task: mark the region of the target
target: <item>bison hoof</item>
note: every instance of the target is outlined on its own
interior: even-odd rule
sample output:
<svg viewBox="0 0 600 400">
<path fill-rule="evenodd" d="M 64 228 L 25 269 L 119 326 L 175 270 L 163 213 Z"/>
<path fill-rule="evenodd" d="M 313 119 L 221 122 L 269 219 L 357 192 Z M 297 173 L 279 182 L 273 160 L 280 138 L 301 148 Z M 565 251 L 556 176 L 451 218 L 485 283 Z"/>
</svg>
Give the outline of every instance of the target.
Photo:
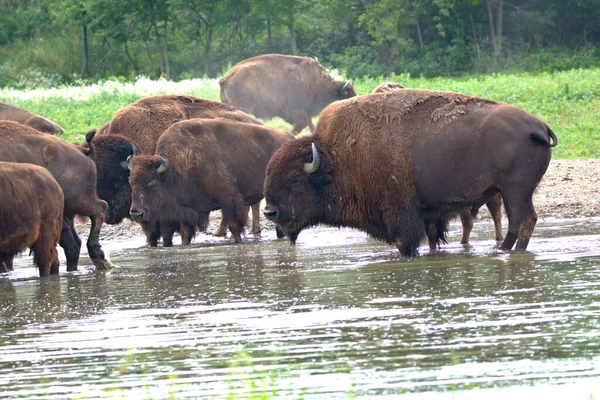
<svg viewBox="0 0 600 400">
<path fill-rule="evenodd" d="M 111 261 L 108 257 L 106 257 L 102 259 L 92 259 L 92 261 L 97 271 L 107 271 L 112 269 L 116 267 Z"/>
<path fill-rule="evenodd" d="M 212 236 L 217 237 L 226 237 L 226 231 L 223 231 L 219 230 L 215 232 L 212 235 Z"/>
</svg>

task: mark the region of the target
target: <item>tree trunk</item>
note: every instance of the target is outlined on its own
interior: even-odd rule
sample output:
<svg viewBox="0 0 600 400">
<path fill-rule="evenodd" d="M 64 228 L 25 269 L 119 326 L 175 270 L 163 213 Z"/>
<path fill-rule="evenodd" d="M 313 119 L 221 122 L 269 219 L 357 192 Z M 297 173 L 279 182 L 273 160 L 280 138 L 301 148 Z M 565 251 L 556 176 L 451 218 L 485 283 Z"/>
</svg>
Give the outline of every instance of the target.
<svg viewBox="0 0 600 400">
<path fill-rule="evenodd" d="M 168 21 L 166 20 L 164 21 L 163 38 L 163 45 L 164 57 L 165 69 L 166 79 L 170 81 L 170 66 L 168 54 Z"/>
<path fill-rule="evenodd" d="M 418 18 L 417 19 L 417 23 L 416 23 L 418 39 L 419 40 L 419 44 L 420 48 L 423 48 L 424 46 L 420 25 Z"/>
<path fill-rule="evenodd" d="M 271 25 L 271 21 L 270 17 L 267 17 L 267 51 L 268 53 L 272 53 L 272 38 Z"/>
<path fill-rule="evenodd" d="M 493 48 L 494 56 L 495 57 L 497 53 L 496 46 L 497 46 L 495 34 L 494 21 L 491 6 L 491 2 L 490 0 L 486 0 L 487 11 L 488 15 L 488 22 L 490 33 L 490 37 Z"/>
<path fill-rule="evenodd" d="M 208 28 L 208 33 L 205 46 L 203 58 L 204 58 L 204 76 L 208 76 L 210 69 L 210 53 L 212 41 L 213 31 L 212 26 Z"/>
<path fill-rule="evenodd" d="M 291 40 L 291 49 L 292 55 L 297 55 L 296 34 L 295 35 L 294 22 L 294 17 L 293 12 L 290 12 L 289 17 L 288 27 L 289 29 Z"/>
<path fill-rule="evenodd" d="M 472 27 L 473 31 L 473 37 L 475 49 L 476 50 L 477 60 L 480 60 L 480 48 L 479 41 L 477 37 L 476 27 L 475 27 L 473 18 L 472 14 L 469 14 Z"/>
<path fill-rule="evenodd" d="M 124 46 L 126 54 L 134 70 L 134 72 L 137 76 L 138 72 L 139 74 L 137 65 L 135 61 L 131 55 L 130 50 L 129 52 L 128 42 L 126 39 L 124 42 Z"/>
<path fill-rule="evenodd" d="M 397 52 L 397 47 L 394 45 L 392 48 L 390 57 L 388 65 L 388 69 L 387 74 L 389 78 L 394 72 L 395 63 L 395 59 Z"/>
<path fill-rule="evenodd" d="M 89 61 L 88 46 L 88 42 L 87 27 L 84 23 L 83 28 L 83 48 L 84 52 L 83 57 L 84 55 L 82 70 L 82 75 L 84 76 L 88 76 L 89 74 Z"/>
<path fill-rule="evenodd" d="M 495 49 L 495 58 L 498 59 L 500 55 L 502 47 L 502 38 L 503 16 L 503 0 L 497 0 L 498 2 L 496 18 L 496 41 L 497 43 Z"/>
</svg>

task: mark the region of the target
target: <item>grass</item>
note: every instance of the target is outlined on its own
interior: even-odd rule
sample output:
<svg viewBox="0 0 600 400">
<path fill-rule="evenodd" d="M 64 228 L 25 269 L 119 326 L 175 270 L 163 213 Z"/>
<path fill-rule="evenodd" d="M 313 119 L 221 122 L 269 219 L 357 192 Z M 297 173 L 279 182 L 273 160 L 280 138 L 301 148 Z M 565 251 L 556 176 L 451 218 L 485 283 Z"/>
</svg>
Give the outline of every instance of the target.
<svg viewBox="0 0 600 400">
<path fill-rule="evenodd" d="M 405 75 L 388 78 L 363 78 L 354 82 L 358 95 L 366 94 L 385 80 L 400 82 L 407 87 L 455 91 L 515 105 L 547 122 L 559 138 L 559 144 L 553 151 L 554 158 L 600 158 L 600 69 L 580 69 L 562 72 L 533 74 L 526 73 L 485 75 L 460 78 L 415 78 Z M 65 139 L 74 142 L 82 141 L 85 132 L 93 128 L 98 128 L 111 119 L 116 111 L 142 97 L 161 94 L 187 94 L 219 101 L 218 79 L 195 79 L 173 82 L 162 80 L 150 80 L 143 77 L 132 83 L 113 81 L 106 81 L 91 85 L 70 86 L 51 89 L 28 90 L 0 89 L 0 101 L 7 102 L 45 116 L 55 121 L 66 129 Z M 280 119 L 275 119 L 268 122 L 272 126 L 289 130 L 290 126 Z"/>
</svg>

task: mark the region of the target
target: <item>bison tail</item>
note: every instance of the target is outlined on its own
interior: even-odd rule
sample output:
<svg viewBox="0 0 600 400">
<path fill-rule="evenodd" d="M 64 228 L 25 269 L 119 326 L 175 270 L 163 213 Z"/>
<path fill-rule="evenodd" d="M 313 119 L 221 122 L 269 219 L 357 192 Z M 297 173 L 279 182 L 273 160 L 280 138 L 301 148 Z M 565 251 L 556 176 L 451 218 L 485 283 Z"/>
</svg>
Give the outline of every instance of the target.
<svg viewBox="0 0 600 400">
<path fill-rule="evenodd" d="M 534 132 L 530 133 L 530 139 L 536 142 L 545 146 L 551 147 L 555 147 L 557 145 L 558 141 L 556 136 L 554 132 L 548 127 L 547 126 L 548 135 L 548 139 L 541 134 L 536 132 Z"/>
</svg>

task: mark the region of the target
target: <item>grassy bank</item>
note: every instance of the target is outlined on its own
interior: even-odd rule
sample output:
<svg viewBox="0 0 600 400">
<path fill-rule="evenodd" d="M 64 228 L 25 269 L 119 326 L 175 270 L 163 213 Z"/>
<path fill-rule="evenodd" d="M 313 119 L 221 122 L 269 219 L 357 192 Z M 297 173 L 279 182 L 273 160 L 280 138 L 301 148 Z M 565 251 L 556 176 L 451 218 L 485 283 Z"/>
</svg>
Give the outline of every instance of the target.
<svg viewBox="0 0 600 400">
<path fill-rule="evenodd" d="M 553 152 L 555 158 L 600 158 L 600 69 L 587 69 L 553 73 L 504 75 L 499 74 L 469 77 L 460 79 L 440 78 L 431 79 L 396 76 L 386 80 L 401 82 L 407 87 L 455 91 L 515 105 L 539 117 L 548 123 L 559 138 L 559 144 Z M 111 81 L 85 86 L 70 86 L 61 88 L 25 91 L 8 89 L 0 89 L 0 101 L 7 102 L 45 116 L 57 122 L 65 128 L 67 141 L 80 141 L 87 130 L 100 127 L 109 120 L 117 110 L 142 97 L 159 94 L 188 94 L 212 100 L 219 100 L 219 88 L 217 79 L 197 79 L 172 82 L 162 80 L 154 81 L 141 77 L 136 82 L 130 83 Z M 358 95 L 367 94 L 385 79 L 365 78 L 354 82 Z M 276 118 L 268 124 L 288 130 L 290 126 Z"/>
</svg>

